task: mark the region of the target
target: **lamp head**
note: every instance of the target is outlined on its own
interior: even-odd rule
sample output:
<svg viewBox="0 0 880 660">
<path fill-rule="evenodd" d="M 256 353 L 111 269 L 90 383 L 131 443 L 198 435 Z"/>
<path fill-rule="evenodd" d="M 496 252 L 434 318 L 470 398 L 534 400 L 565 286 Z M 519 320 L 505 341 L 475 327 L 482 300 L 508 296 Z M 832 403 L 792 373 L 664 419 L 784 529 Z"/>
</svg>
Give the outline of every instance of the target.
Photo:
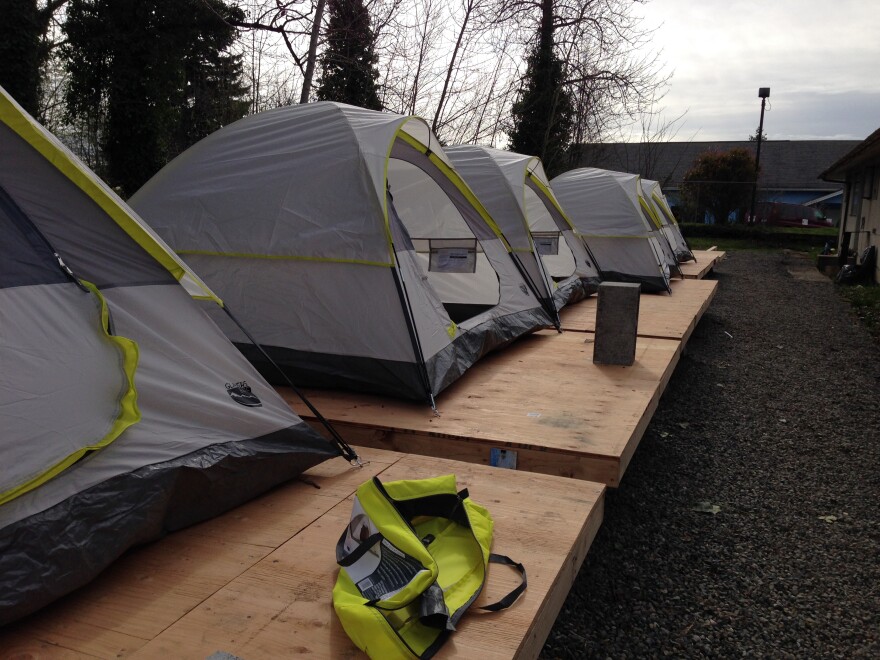
<svg viewBox="0 0 880 660">
<path fill-rule="evenodd" d="M 758 97 L 764 99 L 764 98 L 768 98 L 770 95 L 770 88 L 768 87 L 761 87 L 760 89 L 759 87 Z"/>
</svg>

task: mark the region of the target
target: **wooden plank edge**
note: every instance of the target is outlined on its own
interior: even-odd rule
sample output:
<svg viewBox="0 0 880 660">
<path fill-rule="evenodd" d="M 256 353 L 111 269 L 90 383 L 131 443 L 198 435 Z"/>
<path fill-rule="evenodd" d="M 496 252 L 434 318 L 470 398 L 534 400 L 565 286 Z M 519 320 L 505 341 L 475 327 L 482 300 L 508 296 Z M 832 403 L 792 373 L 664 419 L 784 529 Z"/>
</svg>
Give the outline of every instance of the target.
<svg viewBox="0 0 880 660">
<path fill-rule="evenodd" d="M 604 519 L 604 510 L 605 490 L 598 498 L 579 535 L 569 552 L 560 570 L 549 589 L 546 597 L 537 615 L 533 620 L 515 656 L 518 659 L 532 659 L 538 657 L 548 636 L 575 581 L 580 569 Z"/>
<path fill-rule="evenodd" d="M 622 478 L 658 406 L 664 392 L 680 359 L 684 343 L 679 342 L 671 360 L 664 371 L 659 384 L 636 427 L 635 431 L 620 456 L 618 466 L 619 471 L 618 478 L 614 484 L 608 484 L 616 487 Z"/>
<path fill-rule="evenodd" d="M 708 297 L 704 300 L 699 309 L 681 338 L 682 345 L 682 349 L 684 349 L 692 334 L 701 319 L 710 306 L 717 292 L 718 286 L 717 282 L 715 282 Z"/>
<path fill-rule="evenodd" d="M 38 636 L 26 645 L 17 642 L 16 626 L 43 616 L 41 609 L 22 619 L 0 630 L 0 642 L 3 642 L 4 632 L 11 633 L 13 641 L 11 648 L 0 648 L 0 658 L 43 657 L 41 651 L 55 657 L 57 653 L 78 657 L 98 658 L 103 657 L 89 652 L 89 647 L 61 640 L 65 636 L 60 636 L 54 628 L 37 627 Z M 125 647 L 126 656 L 135 653 L 155 639 L 225 588 L 225 584 L 204 595 L 200 600 L 192 602 L 180 616 L 150 638 L 123 632 L 109 627 L 81 622 L 75 617 L 71 625 L 105 632 L 112 637 L 129 640 Z M 263 554 L 255 555 L 249 564 L 242 564 L 239 571 L 230 577 L 227 584 L 232 582 L 265 559 L 276 549 L 312 525 L 332 509 L 344 502 L 355 493 L 361 482 L 352 483 L 350 491 L 335 504 L 305 523 L 285 541 L 274 547 L 254 545 L 267 551 Z M 47 605 L 43 610 L 61 607 L 63 603 L 80 597 L 87 592 L 93 582 L 102 578 L 103 572 L 91 582 Z M 142 548 L 163 542 L 167 536 L 130 549 L 115 561 L 111 566 L 127 561 Z M 404 458 L 404 454 L 397 452 L 397 457 L 383 457 L 383 472 Z M 297 477 L 240 505 L 241 507 L 277 489 L 301 479 Z M 201 523 L 196 524 L 171 533 L 192 533 Z M 234 511 L 234 508 L 208 520 L 213 520 Z M 360 454 L 370 454 L 359 447 L 352 447 Z"/>
<path fill-rule="evenodd" d="M 619 458 L 567 449 L 553 449 L 545 447 L 526 445 L 516 442 L 442 435 L 409 429 L 378 428 L 372 425 L 332 420 L 333 426 L 342 434 L 346 441 L 360 446 L 486 465 L 490 465 L 490 451 L 495 448 L 515 451 L 517 455 L 517 471 L 539 473 L 601 483 L 616 487 L 622 474 L 619 468 Z M 327 434 L 326 430 L 312 417 L 303 417 L 318 433 Z M 678 349 L 672 361 L 677 362 Z"/>
</svg>

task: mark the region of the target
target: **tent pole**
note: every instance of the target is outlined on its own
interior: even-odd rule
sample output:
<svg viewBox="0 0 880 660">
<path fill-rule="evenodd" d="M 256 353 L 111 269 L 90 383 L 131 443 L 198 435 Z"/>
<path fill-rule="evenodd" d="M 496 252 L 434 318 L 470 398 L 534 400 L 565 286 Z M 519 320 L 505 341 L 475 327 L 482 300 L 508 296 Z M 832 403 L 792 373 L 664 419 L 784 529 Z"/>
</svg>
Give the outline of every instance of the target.
<svg viewBox="0 0 880 660">
<path fill-rule="evenodd" d="M 405 284 L 400 276 L 397 266 L 397 253 L 392 241 L 391 247 L 396 261 L 392 267 L 393 275 L 398 294 L 406 317 L 408 331 L 419 369 L 428 402 L 436 416 L 440 415 L 435 402 L 424 356 L 416 328 L 413 314 Z M 403 229 L 403 224 L 398 215 L 395 206 L 389 184 L 386 180 L 386 190 L 389 218 L 397 226 Z"/>
<path fill-rule="evenodd" d="M 400 276 L 396 264 L 392 269 L 395 283 L 406 317 L 408 330 L 415 354 L 426 395 L 429 403 L 436 416 L 440 416 L 437 408 L 430 384 L 427 368 L 416 329 L 411 306 L 409 302 L 405 284 Z"/>
<path fill-rule="evenodd" d="M 534 294 L 538 299 L 542 307 L 547 313 L 558 332 L 562 333 L 561 324 L 555 306 L 552 301 L 552 297 L 544 299 L 540 296 L 534 281 L 523 266 L 518 255 L 512 251 L 512 249 L 510 253 L 517 268 L 523 278 L 529 286 Z M 537 262 L 540 269 L 544 272 L 540 256 L 533 250 Z"/>
<path fill-rule="evenodd" d="M 359 456 L 344 440 L 338 432 L 325 417 L 321 414 L 300 389 L 295 386 L 292 381 L 284 371 L 268 354 L 265 350 L 231 312 L 224 303 L 223 310 L 248 339 L 260 352 L 265 359 L 278 371 L 289 386 L 310 410 L 315 417 L 327 430 L 340 451 L 341 455 L 353 465 L 360 467 L 364 464 Z"/>
</svg>

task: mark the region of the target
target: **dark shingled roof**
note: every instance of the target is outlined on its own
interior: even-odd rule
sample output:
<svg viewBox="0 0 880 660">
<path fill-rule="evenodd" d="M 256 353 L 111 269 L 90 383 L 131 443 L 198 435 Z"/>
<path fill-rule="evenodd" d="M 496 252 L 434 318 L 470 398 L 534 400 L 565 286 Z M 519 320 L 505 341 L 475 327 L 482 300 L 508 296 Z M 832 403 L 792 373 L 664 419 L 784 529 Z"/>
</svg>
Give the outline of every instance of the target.
<svg viewBox="0 0 880 660">
<path fill-rule="evenodd" d="M 870 161 L 876 161 L 880 153 L 880 128 L 873 133 L 836 161 L 821 174 L 822 178 L 828 181 L 844 181 L 848 170 L 853 169 Z"/>
<path fill-rule="evenodd" d="M 721 141 L 715 142 L 617 143 L 587 144 L 581 146 L 582 151 L 581 166 L 639 173 L 644 178 L 658 180 L 663 188 L 678 189 L 685 173 L 699 154 L 707 150 L 726 151 L 739 146 L 755 152 L 757 143 L 746 141 Z M 767 140 L 762 143 L 759 188 L 776 190 L 805 190 L 828 191 L 840 188 L 838 184 L 824 182 L 818 177 L 833 163 L 861 143 L 857 140 L 813 140 L 797 141 Z"/>
</svg>

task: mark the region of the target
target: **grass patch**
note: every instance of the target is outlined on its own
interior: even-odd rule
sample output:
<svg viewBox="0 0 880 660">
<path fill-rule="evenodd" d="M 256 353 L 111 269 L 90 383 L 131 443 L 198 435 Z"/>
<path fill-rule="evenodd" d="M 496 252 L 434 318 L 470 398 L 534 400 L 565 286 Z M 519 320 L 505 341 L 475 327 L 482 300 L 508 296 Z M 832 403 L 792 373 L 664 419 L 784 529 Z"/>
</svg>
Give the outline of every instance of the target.
<svg viewBox="0 0 880 660">
<path fill-rule="evenodd" d="M 766 244 L 746 239 L 732 238 L 719 238 L 696 236 L 698 237 L 688 237 L 687 242 L 691 249 L 696 250 L 705 250 L 716 245 L 718 250 L 723 251 L 746 250 L 768 250 L 777 249 Z"/>
<path fill-rule="evenodd" d="M 804 245 L 798 242 L 787 246 L 780 246 L 777 241 L 767 242 L 746 238 L 713 237 L 698 236 L 687 238 L 688 245 L 694 250 L 705 250 L 714 246 L 720 251 L 778 251 L 782 249 L 786 249 L 804 254 L 814 262 L 823 249 L 818 245 Z"/>
<path fill-rule="evenodd" d="M 772 227 L 772 233 L 781 233 L 798 235 L 802 236 L 806 235 L 828 237 L 835 238 L 839 235 L 839 231 L 837 227 L 817 228 L 781 227 Z"/>
<path fill-rule="evenodd" d="M 837 288 L 842 297 L 850 303 L 856 315 L 868 329 L 874 339 L 880 341 L 880 286 L 858 286 L 838 286 Z"/>
<path fill-rule="evenodd" d="M 768 227 L 763 225 L 751 226 L 739 224 L 719 224 L 713 225 L 684 223 L 680 225 L 683 235 L 695 249 L 705 249 L 701 246 L 719 245 L 719 249 L 765 249 L 770 248 L 817 252 L 828 242 L 833 246 L 837 244 L 837 228 L 827 228 Z"/>
</svg>

